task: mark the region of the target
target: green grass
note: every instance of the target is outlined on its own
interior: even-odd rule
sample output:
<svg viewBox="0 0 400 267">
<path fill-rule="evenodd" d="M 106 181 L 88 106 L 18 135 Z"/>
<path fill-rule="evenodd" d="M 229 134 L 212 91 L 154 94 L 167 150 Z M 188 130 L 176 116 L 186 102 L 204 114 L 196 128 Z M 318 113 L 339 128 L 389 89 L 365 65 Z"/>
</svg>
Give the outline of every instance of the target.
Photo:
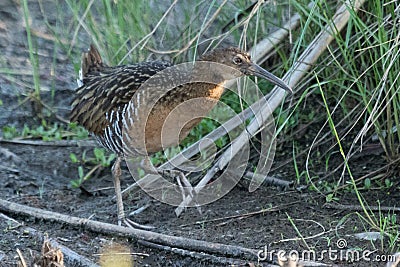
<svg viewBox="0 0 400 267">
<path fill-rule="evenodd" d="M 7 140 L 14 139 L 40 139 L 44 141 L 53 141 L 67 139 L 88 139 L 88 132 L 82 127 L 78 126 L 74 123 L 66 124 L 57 123 L 57 122 L 49 124 L 43 118 L 40 125 L 36 126 L 28 126 L 26 123 L 21 130 L 18 129 L 14 126 L 3 126 L 2 130 L 3 138 Z"/>
<path fill-rule="evenodd" d="M 327 201 L 340 200 L 341 194 L 348 190 L 358 196 L 359 203 L 363 208 L 363 212 L 357 215 L 371 228 L 382 231 L 382 236 L 389 235 L 391 240 L 399 235 L 399 230 L 392 224 L 388 227 L 385 219 L 378 218 L 367 208 L 376 203 L 368 203 L 363 196 L 372 188 L 384 192 L 394 190 L 395 183 L 390 178 L 391 172 L 381 174 L 377 180 L 372 176 L 364 180 L 356 179 L 361 168 L 353 163 L 351 155 L 371 141 L 370 137 L 376 134 L 383 149 L 388 166 L 400 158 L 399 144 L 400 138 L 399 132 L 392 132 L 393 126 L 399 127 L 399 95 L 400 82 L 398 74 L 400 70 L 399 46 L 398 37 L 399 31 L 397 24 L 399 13 L 395 13 L 396 4 L 379 1 L 367 1 L 363 8 L 365 12 L 361 11 L 357 14 L 352 14 L 346 29 L 341 34 L 335 37 L 335 42 L 330 45 L 329 50 L 319 61 L 310 77 L 308 88 L 315 88 L 299 107 L 303 106 L 303 110 L 298 110 L 293 116 L 297 116 L 305 111 L 310 113 L 322 105 L 325 110 L 323 120 L 319 115 L 316 121 L 309 121 L 320 128 L 314 138 L 314 145 L 309 148 L 306 164 L 307 176 L 313 178 L 309 180 L 312 188 L 326 195 Z M 309 11 L 304 9 L 303 16 L 308 18 L 312 14 L 312 22 L 309 26 L 312 31 L 304 27 L 299 35 L 304 40 L 298 42 L 308 43 L 313 36 L 312 32 L 317 33 L 316 26 L 322 28 L 325 23 L 325 19 L 331 16 L 328 6 L 324 5 Z M 320 175 L 314 176 L 319 167 L 325 165 L 326 173 L 338 166 L 338 162 L 343 166 L 331 173 L 332 180 L 325 176 L 322 180 Z M 332 145 L 322 150 L 318 144 L 328 142 Z M 298 160 L 294 160 L 295 173 L 299 175 Z M 296 129 L 297 125 L 292 123 L 286 126 Z M 392 241 L 389 246 L 390 251 L 395 251 Z M 338 155 L 342 156 L 342 161 L 338 161 Z M 307 103 L 311 108 L 304 107 Z M 394 169 L 399 167 L 391 165 Z M 327 161 L 321 161 L 325 157 Z"/>
<path fill-rule="evenodd" d="M 39 68 L 39 64 L 37 52 L 37 47 L 34 43 L 31 32 L 29 18 L 30 20 L 30 16 L 28 6 L 28 0 L 23 0 L 22 2 L 24 18 L 25 25 L 26 29 L 28 46 L 29 56 L 30 62 L 32 67 L 33 75 L 34 90 L 32 95 L 30 96 L 32 100 L 37 101 L 35 102 L 40 102 L 40 87 Z"/>
<path fill-rule="evenodd" d="M 79 165 L 77 171 L 78 169 L 78 179 L 71 180 L 70 183 L 74 188 L 79 188 L 83 183 L 85 181 L 91 178 L 92 175 L 98 170 L 105 168 L 110 168 L 111 164 L 116 157 L 116 155 L 107 153 L 105 149 L 101 148 L 93 148 L 93 156 L 91 157 L 86 156 L 86 152 L 84 152 L 80 158 L 72 152 L 70 155 L 70 159 L 72 163 Z M 88 165 L 92 166 L 85 174 L 84 166 Z"/>
</svg>

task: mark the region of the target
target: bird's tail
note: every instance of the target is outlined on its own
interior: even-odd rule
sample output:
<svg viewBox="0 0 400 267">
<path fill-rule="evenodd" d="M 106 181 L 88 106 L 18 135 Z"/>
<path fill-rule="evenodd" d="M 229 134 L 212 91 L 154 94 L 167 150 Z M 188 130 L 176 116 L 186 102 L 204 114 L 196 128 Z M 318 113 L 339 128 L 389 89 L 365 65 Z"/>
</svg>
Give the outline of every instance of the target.
<svg viewBox="0 0 400 267">
<path fill-rule="evenodd" d="M 88 75 L 88 73 L 101 71 L 105 66 L 103 63 L 102 59 L 96 47 L 92 44 L 91 43 L 90 48 L 87 52 L 82 53 L 81 64 L 81 68 L 79 72 L 79 77 L 77 81 L 79 87 L 83 86 L 84 82 L 84 78 Z"/>
</svg>

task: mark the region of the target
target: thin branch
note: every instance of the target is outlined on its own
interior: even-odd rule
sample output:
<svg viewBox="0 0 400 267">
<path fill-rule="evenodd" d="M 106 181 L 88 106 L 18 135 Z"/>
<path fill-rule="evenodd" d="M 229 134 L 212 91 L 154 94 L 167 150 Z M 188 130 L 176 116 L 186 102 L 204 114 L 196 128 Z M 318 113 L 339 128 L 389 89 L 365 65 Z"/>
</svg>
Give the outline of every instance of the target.
<svg viewBox="0 0 400 267">
<path fill-rule="evenodd" d="M 264 176 L 257 173 L 254 173 L 249 171 L 244 174 L 244 177 L 251 179 L 254 177 L 258 180 L 262 180 L 264 181 L 263 183 L 274 186 L 280 187 L 286 189 L 291 187 L 294 183 L 294 181 L 288 181 L 284 180 L 274 177 L 268 176 Z"/>
<path fill-rule="evenodd" d="M 25 260 L 22 254 L 22 253 L 18 247 L 16 250 L 20 260 L 21 265 L 24 267 L 28 267 L 28 265 L 27 265 Z"/>
<path fill-rule="evenodd" d="M 364 211 L 363 207 L 360 205 L 349 205 L 337 203 L 326 203 L 323 207 L 331 209 L 345 210 L 356 211 Z M 383 211 L 396 212 L 400 212 L 400 207 L 392 206 L 394 207 L 384 206 L 368 206 L 367 209 L 371 211 L 376 211 L 378 212 Z"/>
<path fill-rule="evenodd" d="M 17 139 L 17 138 L 9 140 L 4 139 L 0 138 L 0 143 L 5 143 L 22 145 L 43 146 L 48 146 L 53 147 L 51 146 L 60 147 L 98 147 L 97 143 L 93 140 L 63 140 L 53 141 L 33 140 Z"/>
</svg>

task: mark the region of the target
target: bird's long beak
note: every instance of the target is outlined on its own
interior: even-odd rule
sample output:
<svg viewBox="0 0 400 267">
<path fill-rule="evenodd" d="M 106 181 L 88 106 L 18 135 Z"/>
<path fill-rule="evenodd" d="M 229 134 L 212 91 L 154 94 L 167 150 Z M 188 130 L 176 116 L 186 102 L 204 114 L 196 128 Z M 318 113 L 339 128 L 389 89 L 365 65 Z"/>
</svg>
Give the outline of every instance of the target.
<svg viewBox="0 0 400 267">
<path fill-rule="evenodd" d="M 291 94 L 293 93 L 293 90 L 283 81 L 282 80 L 271 73 L 267 71 L 258 65 L 254 63 L 248 68 L 248 70 L 250 75 L 252 75 L 265 79 L 282 88 Z"/>
</svg>

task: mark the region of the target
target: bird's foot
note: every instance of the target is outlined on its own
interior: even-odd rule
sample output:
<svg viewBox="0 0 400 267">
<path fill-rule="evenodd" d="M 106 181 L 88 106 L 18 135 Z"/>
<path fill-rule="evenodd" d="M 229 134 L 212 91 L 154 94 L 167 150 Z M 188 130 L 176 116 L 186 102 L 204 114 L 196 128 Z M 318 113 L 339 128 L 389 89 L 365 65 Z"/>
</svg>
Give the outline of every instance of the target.
<svg viewBox="0 0 400 267">
<path fill-rule="evenodd" d="M 171 170 L 157 169 L 152 165 L 149 157 L 145 157 L 141 162 L 141 166 L 143 170 L 148 173 L 153 174 L 157 174 L 167 179 L 169 178 L 170 181 L 176 181 L 182 196 L 182 200 L 186 198 L 186 196 L 190 196 L 195 204 L 199 213 L 202 214 L 201 207 L 197 204 L 196 199 L 196 192 L 191 184 L 183 172 L 179 170 Z"/>
<path fill-rule="evenodd" d="M 124 225 L 130 228 L 138 229 L 147 230 L 155 229 L 155 227 L 150 225 L 143 225 L 135 222 L 127 218 L 123 215 L 123 217 L 118 216 L 118 226 L 122 226 L 122 223 L 124 223 Z"/>
<path fill-rule="evenodd" d="M 125 225 L 130 228 L 136 229 L 149 230 L 155 229 L 156 227 L 149 225 L 143 225 L 135 222 L 127 218 L 123 218 L 122 220 Z M 119 219 L 119 226 L 121 222 Z"/>
<path fill-rule="evenodd" d="M 164 177 L 167 176 L 173 178 L 177 183 L 180 190 L 182 196 L 182 200 L 184 200 L 187 196 L 191 196 L 192 200 L 196 205 L 197 211 L 198 209 L 199 214 L 202 214 L 201 206 L 197 204 L 196 197 L 196 192 L 195 190 L 187 178 L 184 173 L 178 170 L 158 170 L 159 174 Z"/>
</svg>

